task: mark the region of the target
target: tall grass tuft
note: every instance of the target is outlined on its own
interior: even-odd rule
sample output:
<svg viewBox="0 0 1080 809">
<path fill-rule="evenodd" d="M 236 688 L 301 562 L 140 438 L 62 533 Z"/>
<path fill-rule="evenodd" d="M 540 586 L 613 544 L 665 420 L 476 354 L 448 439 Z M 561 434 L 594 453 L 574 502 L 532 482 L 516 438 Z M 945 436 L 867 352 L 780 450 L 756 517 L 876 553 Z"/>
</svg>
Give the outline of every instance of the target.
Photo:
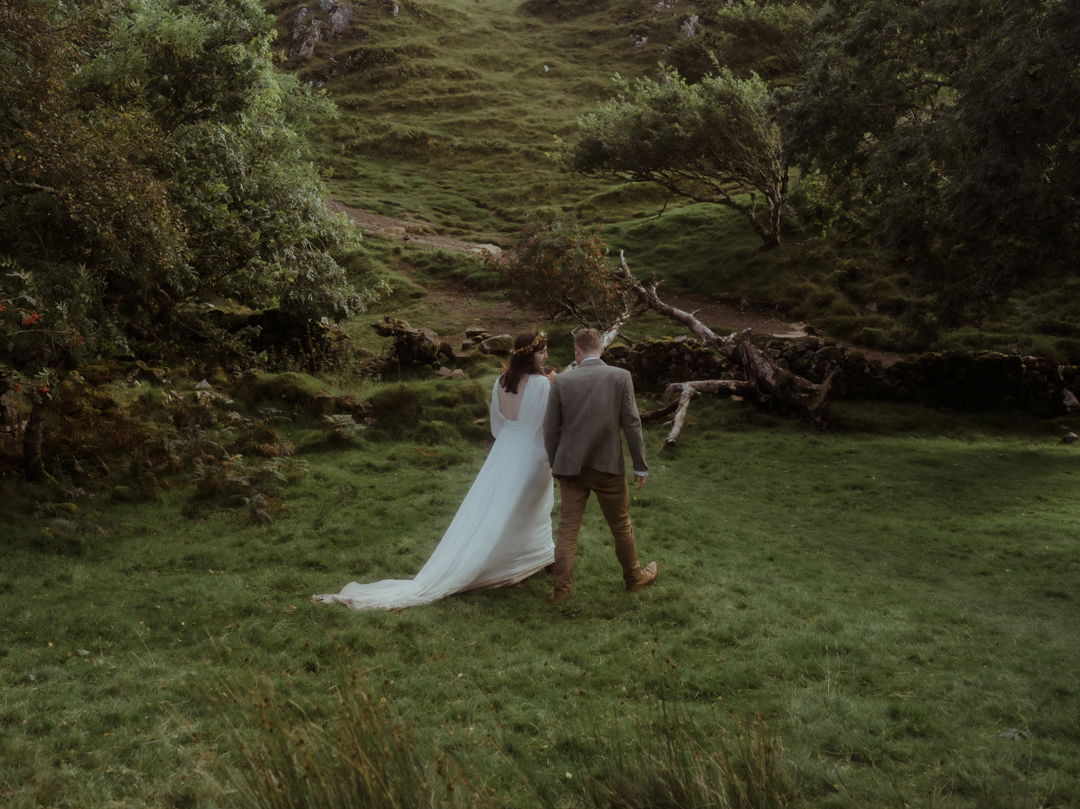
<svg viewBox="0 0 1080 809">
<path fill-rule="evenodd" d="M 238 776 L 243 805 L 259 809 L 324 809 L 363 807 L 367 809 L 453 809 L 460 806 L 483 807 L 494 804 L 485 791 L 470 786 L 455 763 L 440 755 L 425 756 L 426 745 L 417 745 L 405 724 L 396 717 L 386 699 L 373 696 L 363 676 L 340 671 L 328 717 L 312 716 L 294 701 L 280 697 L 269 682 L 261 678 L 249 690 L 235 684 L 228 685 L 229 700 L 225 715 L 241 755 Z"/>
<path fill-rule="evenodd" d="M 645 734 L 630 744 L 612 749 L 611 770 L 594 779 L 590 797 L 593 805 L 621 809 L 778 809 L 792 805 L 793 786 L 781 763 L 774 741 L 759 716 L 753 721 L 741 720 L 733 743 L 721 736 L 707 744 L 695 736 L 699 729 L 692 722 L 688 729 L 684 720 L 665 717 L 662 732 L 655 735 Z M 664 714 L 676 715 L 678 710 L 665 707 Z"/>
<path fill-rule="evenodd" d="M 659 670 L 658 700 L 645 709 L 645 715 L 628 723 L 617 717 L 610 729 L 595 727 L 593 734 L 597 744 L 596 762 L 582 793 L 586 804 L 607 809 L 781 809 L 792 805 L 796 794 L 793 778 L 783 765 L 778 744 L 758 712 L 753 719 L 739 718 L 733 731 L 723 725 L 714 711 L 707 728 L 694 719 L 680 698 L 674 663 L 669 658 Z"/>
</svg>

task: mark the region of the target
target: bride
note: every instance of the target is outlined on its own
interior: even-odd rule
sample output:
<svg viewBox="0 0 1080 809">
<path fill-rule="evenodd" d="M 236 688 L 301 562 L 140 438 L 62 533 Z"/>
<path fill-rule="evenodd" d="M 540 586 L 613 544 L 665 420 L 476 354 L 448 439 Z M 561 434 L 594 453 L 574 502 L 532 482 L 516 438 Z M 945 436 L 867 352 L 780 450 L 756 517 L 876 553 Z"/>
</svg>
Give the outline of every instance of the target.
<svg viewBox="0 0 1080 809">
<path fill-rule="evenodd" d="M 547 355 L 545 334 L 541 332 L 518 335 L 508 366 L 493 387 L 490 410 L 492 433 L 496 440 L 484 464 L 457 513 L 429 560 L 412 580 L 387 580 L 365 584 L 350 582 L 339 593 L 312 596 L 314 603 L 342 603 L 356 610 L 401 608 L 427 603 L 454 593 L 516 584 L 554 562 L 551 513 L 554 501 L 553 485 L 543 439 L 543 425 L 550 384 L 542 369 Z"/>
</svg>

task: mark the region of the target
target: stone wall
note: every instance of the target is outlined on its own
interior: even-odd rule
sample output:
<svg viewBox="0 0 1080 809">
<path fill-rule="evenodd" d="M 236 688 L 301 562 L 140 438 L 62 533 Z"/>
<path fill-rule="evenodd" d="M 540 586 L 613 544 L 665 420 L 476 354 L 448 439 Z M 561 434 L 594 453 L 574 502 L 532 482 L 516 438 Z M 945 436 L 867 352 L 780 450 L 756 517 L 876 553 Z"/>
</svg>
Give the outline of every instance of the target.
<svg viewBox="0 0 1080 809">
<path fill-rule="evenodd" d="M 818 384 L 838 369 L 842 371 L 841 383 L 833 388 L 836 398 L 913 402 L 960 411 L 1022 411 L 1045 419 L 1080 410 L 1076 394 L 1080 389 L 1080 367 L 1056 364 L 1043 358 L 986 351 L 947 351 L 913 355 L 884 369 L 860 353 L 828 338 L 808 337 L 797 341 L 770 339 L 759 344 L 779 366 Z M 632 347 L 612 347 L 605 356 L 614 364 L 632 371 L 639 392 L 661 393 L 670 382 L 741 378 L 740 368 L 691 338 L 645 340 Z"/>
</svg>

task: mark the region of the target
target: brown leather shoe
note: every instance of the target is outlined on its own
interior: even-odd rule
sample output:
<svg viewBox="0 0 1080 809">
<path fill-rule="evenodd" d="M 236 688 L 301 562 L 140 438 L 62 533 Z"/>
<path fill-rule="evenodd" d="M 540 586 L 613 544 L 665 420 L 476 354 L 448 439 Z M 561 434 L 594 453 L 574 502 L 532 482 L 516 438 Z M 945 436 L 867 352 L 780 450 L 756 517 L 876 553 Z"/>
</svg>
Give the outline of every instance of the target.
<svg viewBox="0 0 1080 809">
<path fill-rule="evenodd" d="M 550 604 L 560 605 L 566 602 L 569 598 L 569 593 L 553 593 L 547 599 Z"/>
<path fill-rule="evenodd" d="M 635 583 L 627 585 L 627 590 L 631 592 L 635 592 L 653 583 L 658 575 L 658 567 L 656 562 L 651 562 L 645 567 L 641 569 L 639 577 Z"/>
</svg>

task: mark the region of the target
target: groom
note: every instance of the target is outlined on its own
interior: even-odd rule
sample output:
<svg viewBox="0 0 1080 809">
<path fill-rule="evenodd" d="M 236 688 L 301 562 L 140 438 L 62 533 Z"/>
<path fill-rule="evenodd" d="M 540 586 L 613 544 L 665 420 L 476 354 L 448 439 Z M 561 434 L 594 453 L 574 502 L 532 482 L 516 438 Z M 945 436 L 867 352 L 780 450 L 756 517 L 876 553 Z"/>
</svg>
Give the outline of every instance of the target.
<svg viewBox="0 0 1080 809">
<path fill-rule="evenodd" d="M 565 602 L 569 596 L 578 535 L 590 491 L 594 492 L 614 538 L 616 555 L 621 565 L 627 590 L 636 591 L 652 583 L 658 574 L 656 562 L 640 569 L 629 511 L 629 491 L 626 477 L 620 429 L 625 433 L 634 465 L 635 489 L 640 489 L 645 483 L 648 468 L 644 458 L 644 444 L 631 375 L 625 370 L 606 365 L 600 358 L 603 351 L 599 332 L 584 329 L 575 336 L 574 346 L 577 368 L 555 376 L 550 391 L 544 426 L 545 445 L 553 476 L 560 481 L 561 507 L 553 568 L 554 591 L 548 600 L 557 604 Z"/>
</svg>

